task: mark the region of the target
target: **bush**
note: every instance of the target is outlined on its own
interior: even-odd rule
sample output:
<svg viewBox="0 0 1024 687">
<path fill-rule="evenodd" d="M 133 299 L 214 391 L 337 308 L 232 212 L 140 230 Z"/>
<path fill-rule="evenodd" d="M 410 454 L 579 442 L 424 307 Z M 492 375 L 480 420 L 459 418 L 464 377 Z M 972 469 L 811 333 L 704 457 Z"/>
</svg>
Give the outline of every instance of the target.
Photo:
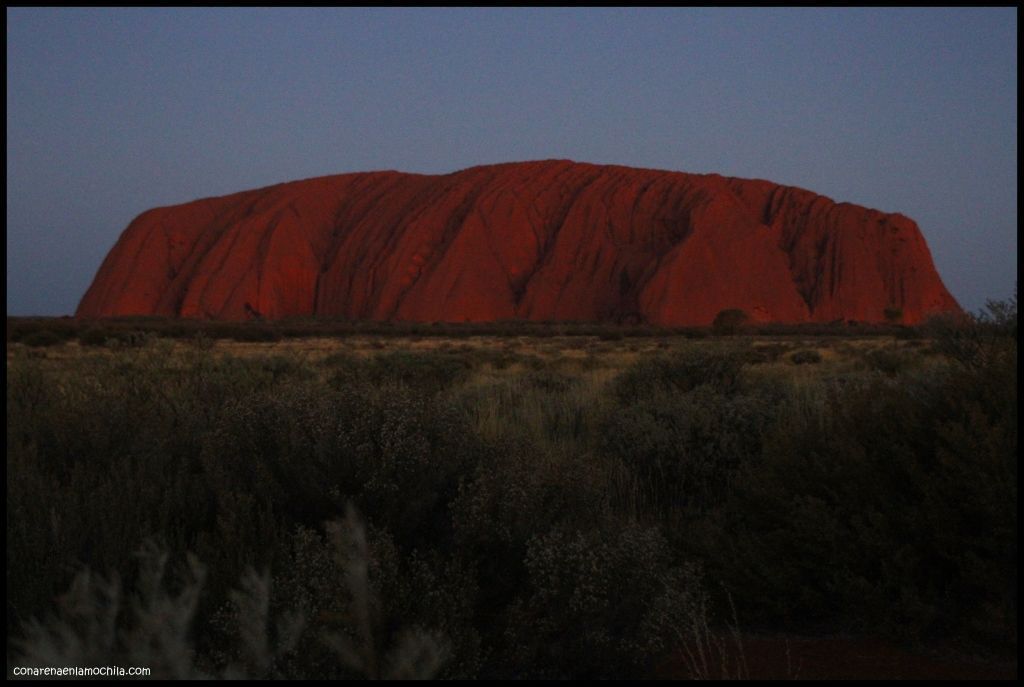
<svg viewBox="0 0 1024 687">
<path fill-rule="evenodd" d="M 528 540 L 558 523 L 587 523 L 600 516 L 606 497 L 599 474 L 593 462 L 583 457 L 549 458 L 538 464 L 538 452 L 530 445 L 505 444 L 481 447 L 481 455 L 470 478 L 460 483 L 458 495 L 450 507 L 459 549 L 476 551 L 484 548 L 490 553 L 478 557 L 482 562 L 493 563 L 495 571 L 504 570 L 507 576 L 520 569 Z"/>
<path fill-rule="evenodd" d="M 797 365 L 808 364 L 816 364 L 821 362 L 822 358 L 821 354 L 817 350 L 810 349 L 793 352 L 790 356 L 790 361 Z"/>
<path fill-rule="evenodd" d="M 472 368 L 465 356 L 441 352 L 418 352 L 402 350 L 375 355 L 367 361 L 347 354 L 334 354 L 327 359 L 326 363 L 337 370 L 332 377 L 332 385 L 339 389 L 354 384 L 369 384 L 376 387 L 384 385 L 401 385 L 428 394 L 436 394 L 466 378 Z"/>
<path fill-rule="evenodd" d="M 891 306 L 893 307 L 886 307 L 882 312 L 887 323 L 893 324 L 901 322 L 903 318 L 903 310 L 899 307 Z"/>
<path fill-rule="evenodd" d="M 77 322 L 70 317 L 50 318 L 21 318 L 7 317 L 7 341 L 22 342 L 28 337 L 42 331 L 48 331 L 61 340 L 66 341 L 75 337 L 77 330 Z"/>
<path fill-rule="evenodd" d="M 603 452 L 611 459 L 620 461 L 634 480 L 627 486 L 637 494 L 627 496 L 651 505 L 656 512 L 663 513 L 668 509 L 678 509 L 691 514 L 701 513 L 725 497 L 734 474 L 740 465 L 757 457 L 760 451 L 762 436 L 773 419 L 772 404 L 751 396 L 726 396 L 708 387 L 701 387 L 685 395 L 645 400 L 615 411 L 606 418 L 599 429 Z"/>
<path fill-rule="evenodd" d="M 613 395 L 623 403 L 646 398 L 658 392 L 684 393 L 702 385 L 710 385 L 726 394 L 738 390 L 741 372 L 747 357 L 744 349 L 737 347 L 724 347 L 708 345 L 696 345 L 681 350 L 673 355 L 661 355 L 642 360 L 626 370 L 613 382 Z"/>
<path fill-rule="evenodd" d="M 282 333 L 276 328 L 271 326 L 249 325 L 242 325 L 234 328 L 230 332 L 230 337 L 236 341 L 245 342 L 269 342 L 282 340 Z"/>
<path fill-rule="evenodd" d="M 791 345 L 786 343 L 766 343 L 752 347 L 747 358 L 747 362 L 751 364 L 766 363 L 771 363 L 775 362 L 785 353 L 791 349 Z"/>
<path fill-rule="evenodd" d="M 743 309 L 726 309 L 719 312 L 713 320 L 712 328 L 716 334 L 734 334 L 749 321 L 749 316 Z"/>
<path fill-rule="evenodd" d="M 114 338 L 113 333 L 101 328 L 92 327 L 82 332 L 79 337 L 79 344 L 85 346 L 102 346 L 106 345 L 107 341 Z"/>
<path fill-rule="evenodd" d="M 21 343 L 27 346 L 35 348 L 46 347 L 50 347 L 62 344 L 65 340 L 51 330 L 45 329 L 33 332 L 21 339 Z"/>
<path fill-rule="evenodd" d="M 945 315 L 931 317 L 924 325 L 925 332 L 933 339 L 934 349 L 961 365 L 976 369 L 1000 365 L 999 360 L 1016 355 L 1017 330 L 1016 291 L 1013 297 L 1004 301 L 988 300 L 985 310 L 973 316 Z"/>
<path fill-rule="evenodd" d="M 900 349 L 884 347 L 870 350 L 864 353 L 862 357 L 868 368 L 890 376 L 894 376 L 912 366 L 917 361 L 917 355 Z"/>
<path fill-rule="evenodd" d="M 786 403 L 781 421 L 766 435 L 761 460 L 747 462 L 739 472 L 722 513 L 703 546 L 714 562 L 713 569 L 735 593 L 740 616 L 755 622 L 771 621 L 782 629 L 831 627 L 850 632 L 880 632 L 908 640 L 967 635 L 990 647 L 1015 636 L 1016 577 L 1016 437 L 1015 374 L 987 377 L 971 371 L 941 374 L 897 373 L 897 379 L 877 378 L 818 390 L 815 401 Z"/>
<path fill-rule="evenodd" d="M 698 580 L 691 570 L 673 565 L 672 555 L 666 541 L 657 530 L 630 523 L 584 531 L 559 528 L 531 540 L 526 559 L 531 594 L 511 609 L 509 635 L 513 673 L 525 677 L 558 678 L 622 678 L 651 670 L 650 662 L 669 650 L 694 611 L 694 598 L 700 593 Z"/>
</svg>

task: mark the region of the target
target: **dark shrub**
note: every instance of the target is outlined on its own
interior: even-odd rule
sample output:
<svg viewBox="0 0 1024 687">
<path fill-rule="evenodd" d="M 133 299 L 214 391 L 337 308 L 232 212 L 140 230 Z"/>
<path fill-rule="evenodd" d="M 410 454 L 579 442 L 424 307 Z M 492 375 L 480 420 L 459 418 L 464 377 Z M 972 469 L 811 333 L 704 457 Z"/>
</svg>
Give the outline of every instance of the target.
<svg viewBox="0 0 1024 687">
<path fill-rule="evenodd" d="M 440 401 L 432 401 L 413 391 L 394 389 L 378 394 L 365 387 L 353 387 L 336 393 L 309 383 L 292 385 L 237 400 L 227 407 L 203 451 L 204 464 L 225 494 L 235 490 L 250 504 L 247 508 L 266 509 L 312 527 L 338 509 L 341 497 L 351 497 L 371 522 L 386 523 L 403 546 L 422 538 L 438 542 L 449 534 L 446 506 L 456 492 L 458 479 L 471 455 L 467 429 L 457 411 Z M 232 502 L 230 508 L 237 510 L 246 504 Z"/>
<path fill-rule="evenodd" d="M 705 544 L 716 571 L 736 596 L 740 616 L 755 622 L 773 621 L 789 628 L 839 627 L 851 632 L 883 632 L 906 639 L 970 636 L 992 647 L 1015 635 L 1016 577 L 1016 375 L 1005 371 L 989 376 L 969 368 L 928 376 L 897 373 L 896 380 L 878 379 L 823 390 L 817 402 L 787 407 L 784 418 L 766 437 L 761 461 L 750 461 L 741 469 L 717 530 Z"/>
<path fill-rule="evenodd" d="M 613 393 L 622 402 L 648 398 L 654 393 L 661 391 L 684 393 L 704 384 L 710 385 L 726 393 L 734 392 L 739 386 L 740 375 L 745 361 L 744 349 L 709 345 L 695 345 L 668 355 L 660 355 L 642 360 L 626 370 L 614 381 Z"/>
<path fill-rule="evenodd" d="M 821 362 L 822 358 L 821 354 L 816 350 L 810 349 L 793 352 L 790 356 L 790 361 L 797 365 L 808 364 L 816 364 Z"/>
<path fill-rule="evenodd" d="M 425 391 L 435 391 L 449 387 L 468 375 L 470 368 L 469 363 L 461 356 L 429 352 L 398 351 L 376 356 L 370 365 L 369 372 L 370 379 L 376 383 L 397 382 Z"/>
<path fill-rule="evenodd" d="M 294 355 L 276 354 L 274 355 L 255 357 L 249 360 L 249 364 L 256 368 L 261 372 L 269 374 L 272 383 L 288 379 L 311 379 L 314 375 L 312 369 L 300 358 Z"/>
<path fill-rule="evenodd" d="M 21 339 L 21 343 L 27 346 L 35 348 L 46 347 L 50 347 L 62 344 L 65 340 L 51 330 L 43 329 L 28 334 Z"/>
<path fill-rule="evenodd" d="M 782 355 L 790 350 L 791 346 L 786 343 L 764 343 L 753 346 L 748 352 L 747 362 L 751 364 L 766 363 L 771 363 L 777 361 Z"/>
<path fill-rule="evenodd" d="M 156 338 L 152 332 L 137 330 L 129 330 L 120 333 L 118 337 L 119 342 L 126 346 L 133 347 L 141 347 L 146 346 L 154 342 Z"/>
<path fill-rule="evenodd" d="M 687 626 L 694 607 L 693 599 L 699 592 L 699 581 L 692 572 L 674 565 L 668 544 L 657 530 L 626 522 L 586 531 L 558 528 L 531 540 L 526 558 L 530 595 L 512 607 L 508 635 L 513 674 L 525 677 L 560 678 L 621 678 L 642 673 L 675 644 L 681 628 Z"/>
<path fill-rule="evenodd" d="M 623 332 L 615 330 L 608 331 L 602 331 L 599 335 L 599 339 L 603 341 L 619 341 L 623 340 L 624 336 Z"/>
<path fill-rule="evenodd" d="M 276 328 L 269 325 L 260 325 L 249 324 L 245 325 L 237 325 L 230 333 L 231 338 L 237 341 L 244 342 L 268 342 L 281 340 L 283 334 Z"/>
<path fill-rule="evenodd" d="M 203 352 L 209 351 L 216 345 L 216 339 L 212 337 L 205 331 L 197 328 L 189 339 L 189 344 L 198 351 Z"/>
<path fill-rule="evenodd" d="M 80 344 L 84 346 L 105 346 L 108 340 L 115 338 L 113 333 L 105 329 L 94 327 L 90 327 L 81 333 L 79 337 Z"/>
<path fill-rule="evenodd" d="M 24 342 L 25 338 L 41 331 L 48 331 L 64 342 L 76 336 L 78 329 L 78 322 L 70 317 L 48 318 L 25 318 L 7 317 L 7 341 Z"/>
<path fill-rule="evenodd" d="M 910 367 L 917 361 L 917 355 L 897 348 L 884 347 L 870 350 L 862 355 L 862 359 L 870 369 L 880 372 L 890 376 L 894 376 Z"/>
<path fill-rule="evenodd" d="M 712 326 L 715 334 L 734 334 L 744 325 L 749 321 L 749 317 L 747 313 L 741 309 L 726 309 L 719 312 L 714 319 Z"/>
<path fill-rule="evenodd" d="M 450 558 L 427 545 L 405 555 L 386 531 L 369 528 L 370 558 L 370 580 L 381 603 L 380 625 L 385 634 L 385 641 L 399 648 L 405 638 L 402 634 L 418 628 L 443 639 L 445 660 L 437 677 L 446 679 L 468 679 L 477 677 L 483 658 L 480 634 L 474 625 L 475 615 L 479 598 L 479 589 L 475 571 L 456 558 Z"/>
<path fill-rule="evenodd" d="M 903 310 L 899 307 L 894 306 L 890 307 L 886 307 L 883 311 L 883 314 L 886 321 L 891 324 L 901 322 L 903 318 Z"/>
<path fill-rule="evenodd" d="M 637 402 L 613 412 L 600 426 L 601 446 L 606 455 L 621 462 L 637 479 L 631 488 L 640 490 L 639 498 L 662 513 L 667 507 L 693 513 L 700 513 L 725 497 L 736 469 L 759 454 L 763 435 L 773 418 L 774 405 L 758 398 L 738 395 L 726 396 L 705 385 L 685 395 L 659 397 Z"/>
<path fill-rule="evenodd" d="M 910 360 L 910 356 L 900 351 L 893 348 L 877 348 L 864 354 L 864 360 L 868 365 L 871 370 L 875 370 L 888 375 L 895 375 L 901 371 Z"/>
<path fill-rule="evenodd" d="M 498 557 L 496 571 L 505 568 L 509 572 L 520 567 L 526 544 L 530 537 L 547 531 L 556 524 L 565 522 L 584 523 L 599 517 L 605 498 L 603 487 L 592 460 L 585 457 L 541 458 L 543 464 L 538 464 L 538 451 L 525 443 L 480 447 L 481 454 L 471 477 L 460 484 L 458 496 L 452 506 L 452 515 L 460 547 L 468 548 L 485 547 L 492 551 L 504 551 Z"/>
<path fill-rule="evenodd" d="M 932 338 L 935 350 L 962 365 L 978 369 L 993 365 L 999 366 L 999 360 L 1016 355 L 1017 329 L 1016 294 L 1006 301 L 988 301 L 985 310 L 975 316 L 950 314 L 931 317 L 923 327 L 925 333 Z"/>
</svg>

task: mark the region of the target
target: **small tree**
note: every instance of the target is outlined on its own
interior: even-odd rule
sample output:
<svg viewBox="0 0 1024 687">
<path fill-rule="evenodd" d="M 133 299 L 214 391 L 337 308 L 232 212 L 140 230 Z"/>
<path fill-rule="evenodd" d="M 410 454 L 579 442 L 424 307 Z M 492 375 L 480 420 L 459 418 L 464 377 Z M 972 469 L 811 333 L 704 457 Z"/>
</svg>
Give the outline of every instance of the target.
<svg viewBox="0 0 1024 687">
<path fill-rule="evenodd" d="M 721 334 L 733 334 L 749 320 L 747 313 L 743 310 L 734 308 L 732 309 L 724 309 L 717 314 L 713 322 L 713 328 L 716 333 Z"/>
<path fill-rule="evenodd" d="M 902 322 L 903 316 L 903 312 L 902 308 L 895 306 L 891 306 L 884 309 L 883 313 L 886 321 L 891 324 L 894 324 Z"/>
<path fill-rule="evenodd" d="M 1013 296 L 1005 300 L 988 299 L 984 309 L 974 317 L 977 322 L 1016 337 L 1017 325 L 1017 289 L 1015 284 Z"/>
<path fill-rule="evenodd" d="M 1005 300 L 987 300 L 985 308 L 976 314 L 946 313 L 933 316 L 925 324 L 925 330 L 934 343 L 934 349 L 971 369 L 984 368 L 1001 359 L 1016 368 L 1017 301 L 1016 288 L 1013 296 Z"/>
</svg>

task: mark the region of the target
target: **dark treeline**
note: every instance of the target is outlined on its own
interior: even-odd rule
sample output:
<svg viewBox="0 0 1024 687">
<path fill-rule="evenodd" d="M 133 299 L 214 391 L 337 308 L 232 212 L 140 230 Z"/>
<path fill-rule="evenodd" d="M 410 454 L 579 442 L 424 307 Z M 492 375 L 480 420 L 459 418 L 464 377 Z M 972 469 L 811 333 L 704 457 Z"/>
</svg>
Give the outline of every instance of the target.
<svg viewBox="0 0 1024 687">
<path fill-rule="evenodd" d="M 646 677 L 673 651 L 738 632 L 880 635 L 904 643 L 955 642 L 978 651 L 1012 649 L 1017 643 L 1017 340 L 1014 308 L 935 329 L 929 339 L 850 353 L 852 364 L 813 376 L 796 372 L 824 366 L 810 351 L 755 347 L 748 337 L 677 343 L 619 369 L 594 360 L 542 364 L 528 355 L 459 350 L 382 351 L 368 357 L 339 353 L 314 361 L 293 354 L 234 356 L 200 345 L 174 348 L 160 327 L 197 327 L 214 338 L 210 323 L 8 320 L 8 342 L 48 331 L 81 338 L 101 325 L 106 346 L 121 331 L 154 332 L 111 355 L 82 354 L 66 365 L 25 346 L 9 347 L 7 398 L 7 622 L 10 665 L 150 665 L 162 676 L 345 677 Z M 379 333 L 389 326 L 326 323 L 325 333 Z M 285 324 L 252 325 L 289 336 Z M 497 332 L 473 325 L 451 331 Z M 692 676 L 711 675 L 694 661 Z"/>
</svg>

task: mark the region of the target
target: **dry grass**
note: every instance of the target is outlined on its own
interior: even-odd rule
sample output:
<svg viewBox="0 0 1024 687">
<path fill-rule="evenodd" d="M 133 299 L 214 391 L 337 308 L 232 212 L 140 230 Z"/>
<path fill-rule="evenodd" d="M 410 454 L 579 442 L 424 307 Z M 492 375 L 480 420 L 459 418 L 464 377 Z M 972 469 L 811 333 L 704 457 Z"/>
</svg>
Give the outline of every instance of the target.
<svg viewBox="0 0 1024 687">
<path fill-rule="evenodd" d="M 473 356 L 484 353 L 499 352 L 522 358 L 537 357 L 548 369 L 584 376 L 594 369 L 620 371 L 651 355 L 671 355 L 685 348 L 720 346 L 722 342 L 713 338 L 694 341 L 682 336 L 638 339 L 604 340 L 596 336 L 560 336 L 540 338 L 526 336 L 408 337 L 363 335 L 359 336 L 294 338 L 268 342 L 242 342 L 230 340 L 157 339 L 140 348 L 117 346 L 83 346 L 73 340 L 48 348 L 32 348 L 20 343 L 7 343 L 8 363 L 15 356 L 28 356 L 58 367 L 85 357 L 113 358 L 137 355 L 143 350 L 158 350 L 160 355 L 173 359 L 184 359 L 201 348 L 215 355 L 248 358 L 275 356 L 293 357 L 302 362 L 320 366 L 330 355 L 344 353 L 362 359 L 395 352 L 438 353 Z M 880 337 L 856 338 L 796 339 L 792 337 L 754 336 L 741 339 L 755 354 L 775 360 L 752 361 L 746 373 L 759 378 L 789 377 L 813 379 L 862 367 L 864 357 L 874 351 L 901 351 L 909 354 L 929 350 L 932 343 L 926 340 L 908 341 Z M 499 369 L 483 359 L 473 366 L 476 380 L 519 375 L 527 367 L 516 360 Z M 820 364 L 798 365 L 791 360 L 792 353 L 811 350 L 821 356 Z"/>
</svg>

